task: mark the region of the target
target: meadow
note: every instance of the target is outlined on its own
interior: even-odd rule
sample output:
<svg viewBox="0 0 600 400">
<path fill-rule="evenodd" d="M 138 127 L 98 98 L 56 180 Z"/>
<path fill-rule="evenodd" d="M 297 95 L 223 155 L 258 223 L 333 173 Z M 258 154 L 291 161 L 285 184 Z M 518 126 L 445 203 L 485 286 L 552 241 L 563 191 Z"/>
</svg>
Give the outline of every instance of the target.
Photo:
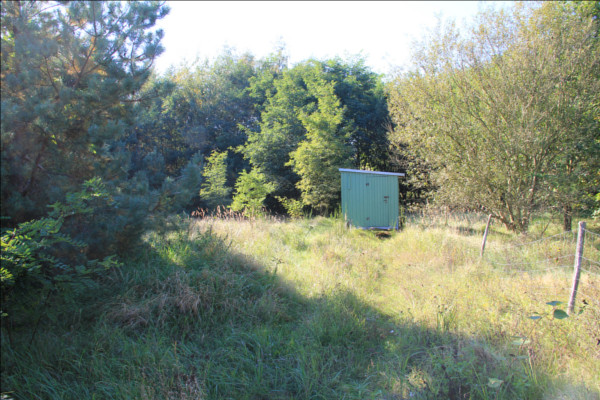
<svg viewBox="0 0 600 400">
<path fill-rule="evenodd" d="M 409 216 L 402 231 L 382 232 L 348 229 L 341 219 L 320 217 L 295 220 L 206 216 L 200 219 L 175 216 L 144 237 L 144 246 L 110 273 L 97 286 L 58 300 L 50 307 L 41 306 L 38 323 L 2 327 L 2 396 L 16 399 L 510 399 L 600 399 L 600 241 L 598 221 L 588 221 L 583 272 L 574 313 L 567 318 L 554 310 L 565 310 L 571 288 L 576 233 L 562 233 L 559 225 L 546 219 L 535 220 L 527 236 L 518 236 L 493 223 L 483 259 L 479 253 L 486 219 L 484 215 L 422 214 Z"/>
</svg>

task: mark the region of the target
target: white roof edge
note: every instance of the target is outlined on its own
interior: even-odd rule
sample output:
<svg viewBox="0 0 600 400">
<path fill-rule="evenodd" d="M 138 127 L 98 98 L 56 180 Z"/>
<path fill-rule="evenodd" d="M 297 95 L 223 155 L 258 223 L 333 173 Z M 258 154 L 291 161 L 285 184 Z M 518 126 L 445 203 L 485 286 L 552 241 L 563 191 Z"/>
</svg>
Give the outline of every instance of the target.
<svg viewBox="0 0 600 400">
<path fill-rule="evenodd" d="M 403 173 L 386 172 L 378 171 L 373 171 L 359 170 L 351 169 L 340 168 L 338 169 L 341 173 L 342 172 L 364 173 L 369 174 L 385 175 L 392 176 L 405 176 L 405 174 Z"/>
</svg>

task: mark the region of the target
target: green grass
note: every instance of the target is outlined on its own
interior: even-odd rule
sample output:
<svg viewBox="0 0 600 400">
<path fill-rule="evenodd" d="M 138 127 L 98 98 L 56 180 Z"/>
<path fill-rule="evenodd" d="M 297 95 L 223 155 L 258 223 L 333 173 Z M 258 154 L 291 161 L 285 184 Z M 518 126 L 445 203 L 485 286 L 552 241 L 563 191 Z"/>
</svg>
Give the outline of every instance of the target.
<svg viewBox="0 0 600 400">
<path fill-rule="evenodd" d="M 583 312 L 562 320 L 552 319 L 551 300 L 568 301 L 573 266 L 564 269 L 562 255 L 573 253 L 572 239 L 562 235 L 530 244 L 534 240 L 560 233 L 560 227 L 537 220 L 527 237 L 516 236 L 494 224 L 483 261 L 478 254 L 485 222 L 484 216 L 409 216 L 405 230 L 386 234 L 347 228 L 338 219 L 318 218 L 294 221 L 229 219 L 173 220 L 162 229 L 146 235 L 144 248 L 107 276 L 99 287 L 79 295 L 74 302 L 55 302 L 47 308 L 32 341 L 33 323 L 2 321 L 2 392 L 15 399 L 519 399 L 600 399 L 600 352 L 596 343 L 600 338 L 600 270 L 589 262 L 582 277 L 576 311 L 588 303 Z M 600 244 L 592 235 L 586 246 L 586 258 L 600 261 Z M 590 222 L 588 230 L 600 230 Z"/>
</svg>

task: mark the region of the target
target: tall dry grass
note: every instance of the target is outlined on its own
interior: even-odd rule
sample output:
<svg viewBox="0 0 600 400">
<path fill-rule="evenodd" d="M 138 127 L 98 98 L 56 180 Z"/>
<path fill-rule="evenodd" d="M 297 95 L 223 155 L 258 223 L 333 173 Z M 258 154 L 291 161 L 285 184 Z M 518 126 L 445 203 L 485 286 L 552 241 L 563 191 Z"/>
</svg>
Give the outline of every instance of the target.
<svg viewBox="0 0 600 400">
<path fill-rule="evenodd" d="M 211 214 L 198 212 L 192 219 L 170 218 L 145 237 L 145 247 L 132 256 L 97 289 L 83 294 L 75 304 L 55 304 L 40 324 L 40 330 L 30 346 L 32 326 L 13 327 L 13 341 L 2 331 L 2 392 L 7 398 L 56 399 L 225 399 L 597 399 L 600 393 L 598 348 L 600 311 L 599 278 L 594 260 L 600 260 L 600 244 L 593 235 L 586 245 L 587 262 L 581 284 L 575 315 L 560 320 L 553 318 L 554 307 L 545 303 L 569 298 L 571 266 L 562 266 L 574 239 L 561 233 L 556 224 L 535 221 L 528 236 L 516 236 L 494 224 L 484 259 L 478 257 L 486 216 L 433 213 L 409 216 L 402 232 L 377 232 L 349 229 L 339 219 L 318 217 L 290 221 L 279 218 L 251 218 L 221 210 Z"/>
<path fill-rule="evenodd" d="M 600 242 L 591 234 L 584 251 L 588 262 L 582 274 L 577 301 L 577 314 L 562 320 L 553 319 L 552 311 L 567 305 L 551 306 L 545 303 L 555 301 L 568 302 L 571 287 L 576 234 L 561 234 L 558 225 L 537 220 L 527 236 L 515 235 L 494 224 L 488 239 L 485 258 L 481 259 L 479 253 L 487 216 L 438 214 L 409 216 L 404 231 L 387 234 L 346 228 L 342 221 L 323 218 L 307 219 L 296 222 L 255 220 L 233 223 L 223 220 L 201 220 L 191 222 L 194 229 L 201 231 L 208 229 L 231 239 L 235 251 L 248 255 L 308 298 L 317 298 L 337 290 L 346 290 L 375 309 L 400 321 L 454 334 L 478 349 L 494 349 L 481 358 L 492 360 L 509 359 L 518 364 L 527 361 L 532 374 L 538 374 L 542 385 L 549 385 L 547 396 L 558 396 L 562 389 L 571 394 L 581 389 L 580 398 L 593 398 L 600 393 L 600 347 L 597 343 L 600 339 Z"/>
</svg>

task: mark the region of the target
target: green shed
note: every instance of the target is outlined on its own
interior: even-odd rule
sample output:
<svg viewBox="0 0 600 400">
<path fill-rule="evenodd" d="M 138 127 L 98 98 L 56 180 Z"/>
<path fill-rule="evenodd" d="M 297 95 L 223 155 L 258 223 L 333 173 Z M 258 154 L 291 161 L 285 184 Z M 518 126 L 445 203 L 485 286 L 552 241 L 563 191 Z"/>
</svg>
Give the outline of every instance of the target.
<svg viewBox="0 0 600 400">
<path fill-rule="evenodd" d="M 341 176 L 341 188 L 342 212 L 347 222 L 357 227 L 380 229 L 399 229 L 399 199 L 398 178 L 406 174 L 398 173 L 344 169 L 340 168 Z"/>
</svg>

